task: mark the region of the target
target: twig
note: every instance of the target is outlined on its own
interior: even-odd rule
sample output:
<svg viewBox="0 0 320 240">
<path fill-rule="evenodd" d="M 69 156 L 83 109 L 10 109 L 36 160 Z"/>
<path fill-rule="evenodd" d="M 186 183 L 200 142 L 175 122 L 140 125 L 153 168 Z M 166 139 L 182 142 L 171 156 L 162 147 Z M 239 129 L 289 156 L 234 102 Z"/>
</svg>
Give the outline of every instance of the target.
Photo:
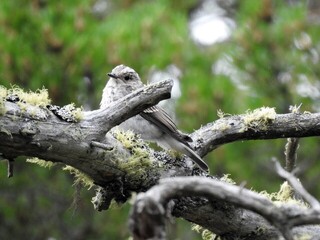
<svg viewBox="0 0 320 240">
<path fill-rule="evenodd" d="M 92 147 L 96 147 L 109 151 L 113 150 L 114 148 L 113 146 L 103 143 L 95 141 L 92 141 L 91 144 Z"/>
<path fill-rule="evenodd" d="M 12 159 L 8 159 L 7 162 L 8 166 L 7 164 L 7 176 L 8 178 L 13 177 L 14 167 L 14 160 Z"/>
<path fill-rule="evenodd" d="M 287 143 L 285 146 L 285 168 L 288 172 L 292 172 L 295 166 L 297 158 L 297 150 L 299 147 L 299 138 L 289 138 L 287 139 Z M 300 112 L 300 110 L 301 104 L 298 106 L 290 106 L 289 109 L 293 114 L 299 114 Z"/>
<path fill-rule="evenodd" d="M 285 146 L 285 158 L 286 164 L 285 162 L 286 167 L 285 168 L 288 172 L 292 172 L 295 166 L 296 161 L 297 157 L 297 150 L 299 146 L 299 138 L 289 138 L 287 139 L 287 143 Z"/>
</svg>

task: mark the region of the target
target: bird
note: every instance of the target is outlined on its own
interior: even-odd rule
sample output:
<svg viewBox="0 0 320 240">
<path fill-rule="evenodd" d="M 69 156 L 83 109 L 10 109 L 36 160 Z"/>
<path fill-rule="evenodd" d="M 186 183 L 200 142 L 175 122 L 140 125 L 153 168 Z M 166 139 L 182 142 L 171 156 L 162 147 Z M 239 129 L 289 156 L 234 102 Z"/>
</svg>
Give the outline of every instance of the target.
<svg viewBox="0 0 320 240">
<path fill-rule="evenodd" d="M 179 130 L 174 122 L 164 109 L 156 105 L 146 109 L 139 114 L 128 119 L 120 124 L 119 128 L 126 131 L 130 130 L 139 135 L 144 140 L 155 143 L 164 149 L 173 149 L 186 155 L 204 171 L 208 171 L 208 166 L 196 152 L 194 151 L 189 143 L 193 141 L 191 137 Z M 127 95 L 136 90 L 145 86 L 141 80 L 137 72 L 133 69 L 125 65 L 117 65 L 111 72 L 107 74 L 110 77 L 103 90 L 102 98 L 100 104 L 100 109 L 104 109 L 111 103 Z"/>
</svg>

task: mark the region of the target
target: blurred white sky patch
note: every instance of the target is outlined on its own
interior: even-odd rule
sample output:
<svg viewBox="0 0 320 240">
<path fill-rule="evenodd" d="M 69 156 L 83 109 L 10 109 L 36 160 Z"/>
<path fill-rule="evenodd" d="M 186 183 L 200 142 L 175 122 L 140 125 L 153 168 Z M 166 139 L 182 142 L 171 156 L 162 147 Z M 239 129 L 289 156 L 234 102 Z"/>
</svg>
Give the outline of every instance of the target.
<svg viewBox="0 0 320 240">
<path fill-rule="evenodd" d="M 177 99 L 181 96 L 180 81 L 182 74 L 181 70 L 176 66 L 173 64 L 172 64 L 168 66 L 163 70 L 159 70 L 155 68 L 152 68 L 148 79 L 149 79 L 149 83 L 153 83 L 164 80 L 171 79 L 172 79 L 174 83 L 171 93 L 171 98 L 173 99 Z"/>
<path fill-rule="evenodd" d="M 226 17 L 226 11 L 219 6 L 216 1 L 210 0 L 205 0 L 191 15 L 189 26 L 191 38 L 197 43 L 202 45 L 207 46 L 220 42 L 227 40 L 231 35 L 232 31 L 236 26 L 235 22 L 230 18 Z"/>
<path fill-rule="evenodd" d="M 161 101 L 158 105 L 165 109 L 166 111 L 173 119 L 176 123 L 176 119 L 175 110 L 177 100 L 181 97 L 181 93 L 180 80 L 182 76 L 182 71 L 175 65 L 172 64 L 167 66 L 164 70 L 160 70 L 153 67 L 150 72 L 148 79 L 148 83 L 153 83 L 164 80 L 171 79 L 173 80 L 173 87 L 171 93 L 171 98 L 166 100 Z"/>
<path fill-rule="evenodd" d="M 222 58 L 221 58 L 215 62 L 212 66 L 212 73 L 215 75 L 223 75 L 227 76 L 238 89 L 245 91 L 245 90 L 249 90 L 249 88 L 246 83 L 250 78 L 249 74 L 245 72 L 241 71 L 235 67 L 233 63 L 233 59 L 230 56 L 226 55 Z"/>
<path fill-rule="evenodd" d="M 308 97 L 314 99 L 312 100 L 316 100 L 320 98 L 320 82 L 318 81 L 317 81 L 313 83 L 308 79 L 306 75 L 302 74 L 300 75 L 299 76 L 298 83 L 296 86 L 296 90 L 299 95 L 303 97 Z"/>
</svg>

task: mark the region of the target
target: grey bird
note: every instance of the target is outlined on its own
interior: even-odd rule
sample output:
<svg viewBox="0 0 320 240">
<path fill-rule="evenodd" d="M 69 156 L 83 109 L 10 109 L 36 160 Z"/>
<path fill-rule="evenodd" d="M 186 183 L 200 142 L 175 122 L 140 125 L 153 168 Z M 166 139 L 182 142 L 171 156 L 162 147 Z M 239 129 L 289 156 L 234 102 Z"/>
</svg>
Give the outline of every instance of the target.
<svg viewBox="0 0 320 240">
<path fill-rule="evenodd" d="M 192 148 L 189 143 L 193 140 L 187 135 L 179 131 L 176 125 L 167 113 L 163 109 L 156 105 L 145 110 L 139 114 L 125 121 L 119 125 L 120 129 L 126 130 L 130 130 L 139 135 L 142 139 L 156 143 L 161 147 L 165 149 L 173 149 L 186 155 L 192 159 L 199 167 L 205 171 L 208 171 L 208 166 Z M 113 69 L 111 73 L 108 73 L 109 79 L 103 91 L 102 99 L 100 104 L 100 108 L 106 108 L 111 103 L 144 86 L 137 72 L 128 66 L 120 65 Z"/>
</svg>

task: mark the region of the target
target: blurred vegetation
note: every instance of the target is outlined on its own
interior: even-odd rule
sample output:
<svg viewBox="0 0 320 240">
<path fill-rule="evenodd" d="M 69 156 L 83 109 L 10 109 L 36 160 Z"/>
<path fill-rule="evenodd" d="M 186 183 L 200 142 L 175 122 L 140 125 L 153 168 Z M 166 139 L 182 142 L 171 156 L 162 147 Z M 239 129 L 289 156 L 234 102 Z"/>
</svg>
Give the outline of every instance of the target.
<svg viewBox="0 0 320 240">
<path fill-rule="evenodd" d="M 123 63 L 136 69 L 145 80 L 152 66 L 162 69 L 173 63 L 183 71 L 181 82 L 183 95 L 177 108 L 181 130 L 190 131 L 216 119 L 218 109 L 231 114 L 243 114 L 246 110 L 264 106 L 275 107 L 278 113 L 288 112 L 289 106 L 302 103 L 301 111 L 319 111 L 319 24 L 311 20 L 306 1 L 275 1 L 270 0 L 258 1 L 243 0 L 235 2 L 231 16 L 237 24 L 229 40 L 210 46 L 201 46 L 193 42 L 189 35 L 188 23 L 190 15 L 199 4 L 197 0 L 179 1 L 160 0 L 156 1 L 135 0 L 108 1 L 106 12 L 99 12 L 96 7 L 101 1 L 89 1 L 5 0 L 0 2 L 0 84 L 8 87 L 15 84 L 27 89 L 47 88 L 54 104 L 63 105 L 72 102 L 93 109 L 98 107 L 102 90 L 106 82 L 106 74 L 116 65 Z M 72 208 L 73 195 L 76 187 L 72 187 L 73 179 L 59 168 L 43 169 L 20 160 L 16 162 L 15 177 L 6 180 L 6 167 L 3 160 L 0 164 L 0 239 L 78 239 L 124 239 L 129 236 L 126 222 L 129 206 L 115 206 L 111 211 L 99 213 L 93 210 L 90 200 L 94 193 L 85 189 L 80 190 L 81 200 Z M 247 181 L 247 186 L 258 190 L 277 191 L 281 181 L 275 176 L 270 163 L 271 157 L 284 158 L 285 139 L 231 143 L 216 150 L 207 157 L 212 174 L 220 176 L 228 172 L 236 182 Z M 320 198 L 320 191 L 317 187 L 320 165 L 316 163 L 320 155 L 318 138 L 301 139 L 298 155 L 301 180 L 314 195 Z M 182 235 L 191 226 L 179 224 L 172 228 L 172 238 L 189 239 L 199 238 L 196 233 Z M 221 71 L 219 66 L 228 66 L 229 71 Z"/>
</svg>

